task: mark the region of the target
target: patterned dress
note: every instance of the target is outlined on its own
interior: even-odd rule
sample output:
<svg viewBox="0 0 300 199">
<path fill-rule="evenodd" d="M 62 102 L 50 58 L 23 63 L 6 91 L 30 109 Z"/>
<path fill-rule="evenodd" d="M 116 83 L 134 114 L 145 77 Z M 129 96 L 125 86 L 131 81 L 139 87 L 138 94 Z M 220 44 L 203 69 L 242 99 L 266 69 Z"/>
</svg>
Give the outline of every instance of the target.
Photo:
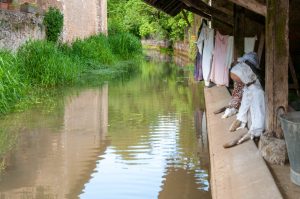
<svg viewBox="0 0 300 199">
<path fill-rule="evenodd" d="M 244 84 L 242 84 L 244 83 L 234 82 L 234 89 L 232 93 L 232 98 L 229 104 L 229 108 L 234 108 L 238 110 L 241 104 L 243 93 Z"/>
</svg>

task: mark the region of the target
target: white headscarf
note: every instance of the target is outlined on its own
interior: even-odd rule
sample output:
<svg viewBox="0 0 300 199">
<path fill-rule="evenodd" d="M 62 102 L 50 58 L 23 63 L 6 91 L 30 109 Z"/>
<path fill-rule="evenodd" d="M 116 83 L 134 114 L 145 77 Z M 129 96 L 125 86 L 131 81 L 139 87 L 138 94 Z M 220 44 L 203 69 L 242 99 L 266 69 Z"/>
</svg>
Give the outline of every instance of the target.
<svg viewBox="0 0 300 199">
<path fill-rule="evenodd" d="M 236 61 L 241 62 L 249 61 L 254 67 L 255 65 L 255 68 L 259 69 L 258 57 L 256 53 L 254 52 L 250 52 L 245 54 L 241 57 L 237 59 L 239 60 Z"/>
<path fill-rule="evenodd" d="M 253 82 L 257 80 L 257 77 L 248 65 L 243 62 L 236 64 L 231 70 L 230 72 L 234 74 L 240 78 L 242 82 L 246 85 Z"/>
</svg>

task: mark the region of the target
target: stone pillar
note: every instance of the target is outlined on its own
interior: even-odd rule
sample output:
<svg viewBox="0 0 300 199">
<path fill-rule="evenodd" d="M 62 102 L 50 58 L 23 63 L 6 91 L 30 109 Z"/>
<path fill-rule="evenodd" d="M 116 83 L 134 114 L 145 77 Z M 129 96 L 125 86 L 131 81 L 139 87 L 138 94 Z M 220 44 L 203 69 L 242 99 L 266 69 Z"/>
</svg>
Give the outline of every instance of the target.
<svg viewBox="0 0 300 199">
<path fill-rule="evenodd" d="M 97 4 L 98 9 L 96 10 L 98 11 L 97 18 L 97 25 L 98 23 L 97 31 L 98 33 L 102 33 L 106 35 L 108 34 L 107 21 L 107 0 L 97 0 Z"/>
</svg>

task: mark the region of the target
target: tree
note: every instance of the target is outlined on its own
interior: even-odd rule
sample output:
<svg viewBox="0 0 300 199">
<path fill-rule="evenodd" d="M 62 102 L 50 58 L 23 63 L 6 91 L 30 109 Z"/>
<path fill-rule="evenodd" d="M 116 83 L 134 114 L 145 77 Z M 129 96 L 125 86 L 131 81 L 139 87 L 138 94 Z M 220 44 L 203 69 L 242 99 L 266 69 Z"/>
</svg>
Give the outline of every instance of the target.
<svg viewBox="0 0 300 199">
<path fill-rule="evenodd" d="M 108 0 L 108 9 L 109 27 L 110 31 L 127 31 L 132 33 L 141 38 L 165 39 L 173 41 L 178 40 L 182 40 L 184 37 L 184 32 L 188 25 L 187 21 L 184 18 L 182 13 L 180 13 L 176 16 L 172 17 L 152 7 L 145 3 L 141 0 Z M 190 22 L 194 19 L 192 13 L 188 13 L 188 19 Z"/>
</svg>

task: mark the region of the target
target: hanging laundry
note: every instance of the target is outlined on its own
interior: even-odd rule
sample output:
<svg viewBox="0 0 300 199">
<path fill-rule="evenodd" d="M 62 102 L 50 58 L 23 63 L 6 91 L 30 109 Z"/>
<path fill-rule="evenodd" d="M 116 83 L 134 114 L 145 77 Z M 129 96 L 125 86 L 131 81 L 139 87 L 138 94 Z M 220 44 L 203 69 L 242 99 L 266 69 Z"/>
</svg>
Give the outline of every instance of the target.
<svg viewBox="0 0 300 199">
<path fill-rule="evenodd" d="M 204 22 L 202 25 L 202 28 L 201 28 L 199 36 L 196 45 L 197 43 L 198 50 L 200 53 L 200 54 L 204 53 L 201 51 L 203 51 L 203 47 L 204 41 L 206 37 L 206 30 L 207 26 Z"/>
<path fill-rule="evenodd" d="M 197 44 L 198 51 L 196 57 L 194 72 L 194 77 L 195 81 L 199 81 L 203 80 L 203 76 L 202 61 L 203 55 L 202 57 L 203 49 L 203 45 L 205 37 L 205 33 L 206 25 L 207 24 L 203 23 L 201 28 L 199 36 L 196 44 Z"/>
<path fill-rule="evenodd" d="M 226 64 L 228 41 L 229 36 L 227 35 L 223 35 L 221 34 L 217 31 L 215 39 L 215 46 L 213 54 L 214 54 L 212 66 L 211 71 L 211 75 L 210 77 L 211 81 L 218 85 L 224 85 L 228 86 L 229 82 L 229 70 L 227 65 Z"/>
<path fill-rule="evenodd" d="M 257 39 L 257 36 L 253 37 L 245 37 L 244 40 L 244 52 L 245 54 L 251 52 L 253 52 L 254 51 L 255 43 Z"/>
<path fill-rule="evenodd" d="M 227 68 L 230 69 L 231 67 L 231 65 L 234 59 L 234 38 L 233 36 L 229 36 L 228 41 L 226 56 L 226 61 L 225 63 Z"/>
<path fill-rule="evenodd" d="M 214 47 L 214 30 L 205 26 L 204 29 L 203 37 L 204 42 L 203 51 L 202 62 L 203 78 L 205 82 L 205 86 L 209 86 L 210 82 L 210 78 L 212 59 L 212 55 Z"/>
<path fill-rule="evenodd" d="M 199 81 L 203 80 L 202 64 L 202 56 L 198 50 L 196 57 L 195 63 L 194 74 L 194 79 L 195 81 Z"/>
</svg>

